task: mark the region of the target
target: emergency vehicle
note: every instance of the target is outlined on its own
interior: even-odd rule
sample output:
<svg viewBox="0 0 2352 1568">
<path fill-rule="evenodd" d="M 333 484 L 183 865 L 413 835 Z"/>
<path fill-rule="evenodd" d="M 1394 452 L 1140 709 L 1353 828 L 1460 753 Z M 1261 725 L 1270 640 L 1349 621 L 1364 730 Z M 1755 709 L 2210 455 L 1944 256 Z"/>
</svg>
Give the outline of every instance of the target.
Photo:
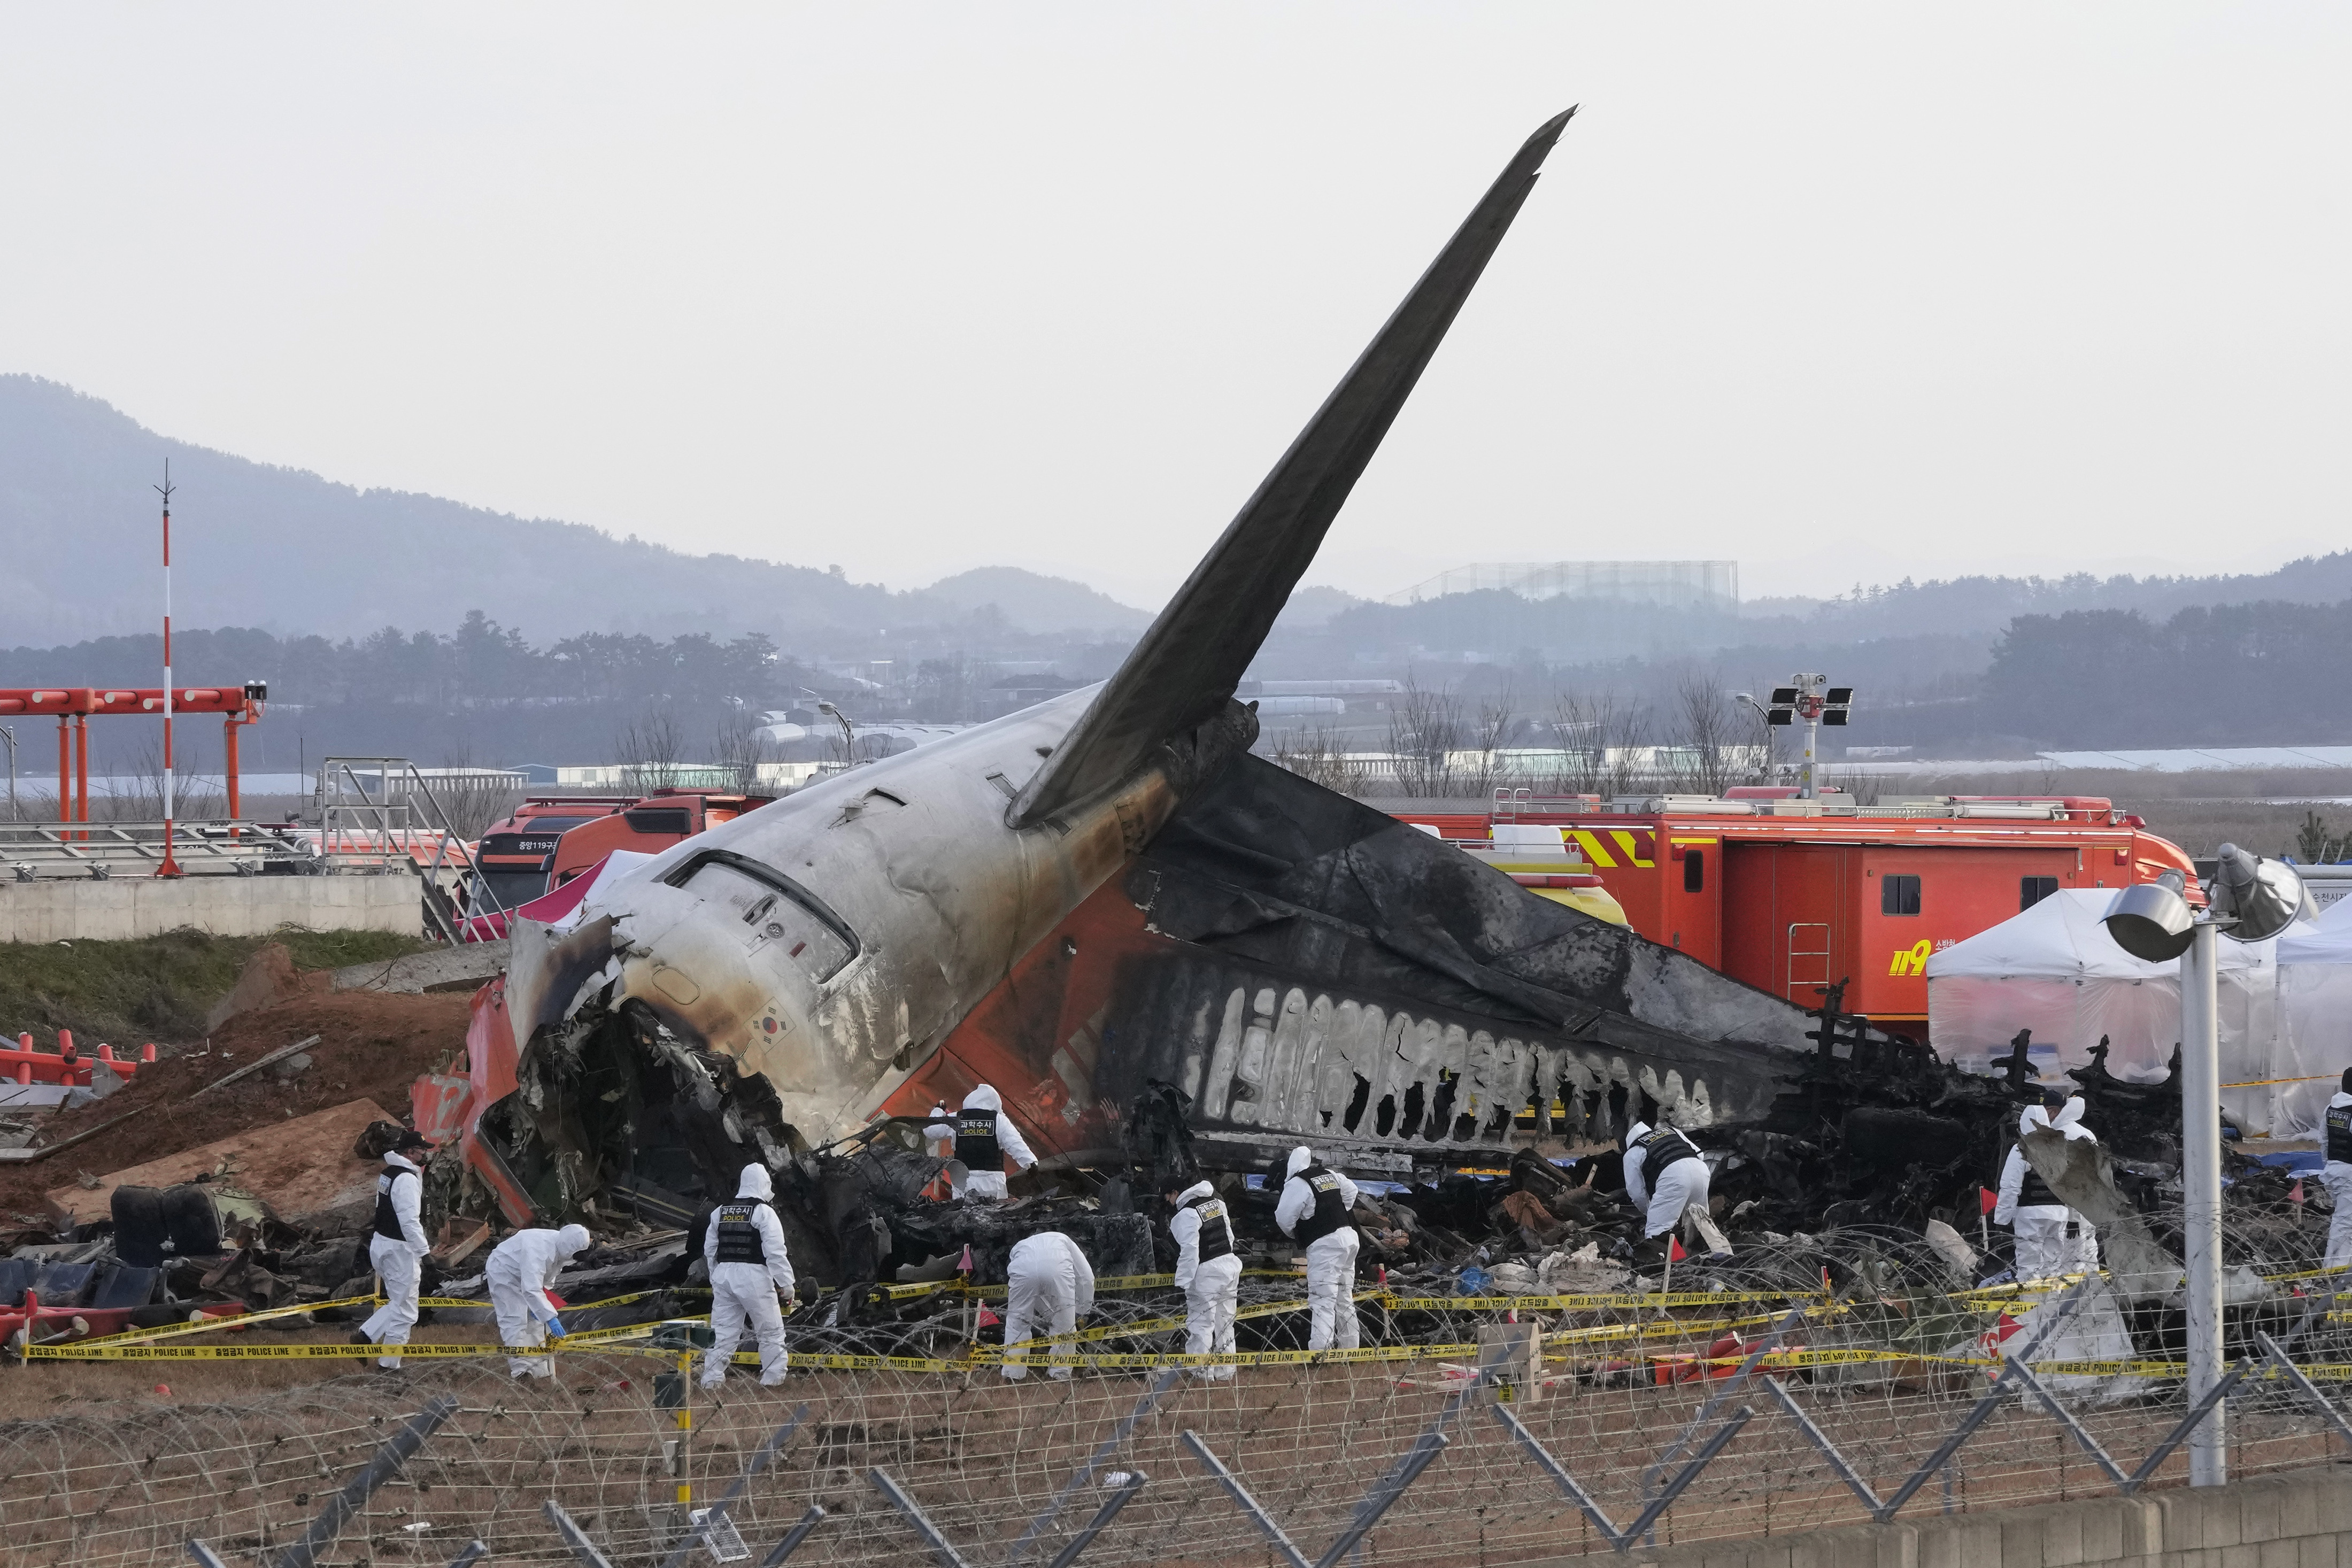
<svg viewBox="0 0 2352 1568">
<path fill-rule="evenodd" d="M 660 788 L 645 796 L 531 796 L 485 831 L 475 851 L 477 879 L 467 890 L 471 913 L 497 927 L 488 936 L 504 935 L 501 914 L 539 898 L 593 868 L 616 849 L 648 854 L 768 803 L 772 797 Z"/>
<path fill-rule="evenodd" d="M 1543 796 L 1500 790 L 1487 809 L 1461 813 L 1404 812 L 1400 817 L 1491 861 L 1523 864 L 1532 830 L 1556 831 L 1579 873 L 1597 876 L 1635 932 L 1804 1007 L 1821 1007 L 1832 983 L 1848 981 L 1843 1007 L 1892 1031 L 1925 1040 L 1929 955 L 2000 923 L 2061 888 L 2121 888 L 2178 871 L 2195 903 L 2203 902 L 2189 855 L 2101 797 L 1945 796 L 1894 798 L 1865 806 L 1836 793 L 1805 800 L 1788 789 L 1756 787 L 1714 796 Z"/>
</svg>

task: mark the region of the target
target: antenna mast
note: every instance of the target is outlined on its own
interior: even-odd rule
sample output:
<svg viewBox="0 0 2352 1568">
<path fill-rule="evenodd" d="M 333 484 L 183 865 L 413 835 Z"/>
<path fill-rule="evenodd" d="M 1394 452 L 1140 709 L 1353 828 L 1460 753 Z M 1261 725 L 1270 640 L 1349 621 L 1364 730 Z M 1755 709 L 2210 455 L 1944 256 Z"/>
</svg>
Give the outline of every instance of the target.
<svg viewBox="0 0 2352 1568">
<path fill-rule="evenodd" d="M 167 457 L 163 486 L 156 486 L 163 498 L 162 525 L 162 553 L 163 574 L 163 726 L 162 793 L 163 825 L 163 859 L 154 874 L 160 877 L 178 877 L 184 873 L 173 857 L 173 698 L 171 643 L 171 603 L 170 500 L 173 487 L 170 482 Z"/>
</svg>

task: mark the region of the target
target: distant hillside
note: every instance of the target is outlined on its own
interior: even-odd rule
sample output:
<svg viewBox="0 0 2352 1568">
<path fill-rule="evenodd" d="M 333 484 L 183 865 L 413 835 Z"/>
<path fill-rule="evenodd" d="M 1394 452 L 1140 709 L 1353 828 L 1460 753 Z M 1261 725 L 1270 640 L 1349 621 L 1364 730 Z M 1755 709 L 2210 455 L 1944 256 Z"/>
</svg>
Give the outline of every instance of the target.
<svg viewBox="0 0 2352 1568">
<path fill-rule="evenodd" d="M 732 557 L 688 555 L 575 524 L 501 514 L 425 495 L 352 488 L 310 473 L 258 464 L 152 433 L 102 401 L 30 375 L 0 375 L 0 547 L 10 565 L 9 643 L 39 646 L 150 630 L 157 615 L 155 496 L 167 456 L 177 486 L 174 601 L 182 623 L 358 637 L 387 625 L 449 624 L 473 608 L 543 643 L 583 632 L 767 634 L 785 652 L 858 655 L 882 626 L 903 632 L 962 620 L 982 602 L 996 602 L 1010 631 L 1137 630 L 1150 618 L 1079 585 L 1006 568 L 963 575 L 984 580 L 982 593 L 898 593 L 809 568 Z M 1102 618 L 1067 617 L 1081 601 L 1099 603 Z M 1032 627 L 1032 610 L 1054 625 Z"/>
<path fill-rule="evenodd" d="M 2162 619 L 2189 607 L 2263 601 L 2332 605 L 2352 597 L 2352 551 L 2292 560 L 2271 573 L 2162 577 L 2072 575 L 2057 578 L 1975 576 L 1869 588 L 1826 601 L 1792 598 L 1751 601 L 1742 606 L 1743 637 L 1764 641 L 1900 636 L 1925 633 L 1991 635 L 2021 615 L 2055 615 L 2085 611 L 2134 611 Z M 1759 631 L 1780 627 L 1780 637 Z"/>
<path fill-rule="evenodd" d="M 1107 631 L 1139 632 L 1151 621 L 1152 612 L 1125 605 L 1081 582 L 1002 566 L 974 569 L 940 580 L 921 591 L 924 595 L 969 614 L 992 604 L 1016 630 L 1035 633 Z"/>
</svg>

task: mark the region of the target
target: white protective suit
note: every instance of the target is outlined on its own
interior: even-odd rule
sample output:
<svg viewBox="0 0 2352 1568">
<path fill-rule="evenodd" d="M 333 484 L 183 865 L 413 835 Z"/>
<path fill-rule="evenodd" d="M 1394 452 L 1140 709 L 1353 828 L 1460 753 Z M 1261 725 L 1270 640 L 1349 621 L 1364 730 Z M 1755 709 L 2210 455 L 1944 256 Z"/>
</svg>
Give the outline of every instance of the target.
<svg viewBox="0 0 2352 1568">
<path fill-rule="evenodd" d="M 1187 1354 L 1234 1354 L 1238 1286 L 1243 1260 L 1236 1251 L 1202 1262 L 1199 1256 L 1202 1217 L 1199 1208 L 1182 1207 L 1197 1199 L 1214 1197 L 1213 1185 L 1204 1179 L 1181 1192 L 1169 1228 L 1179 1251 L 1172 1282 L 1186 1295 Z M 1226 1364 L 1192 1368 L 1196 1376 L 1222 1380 L 1234 1378 L 1235 1367 Z"/>
<path fill-rule="evenodd" d="M 2352 1264 L 2352 1164 L 2329 1158 L 2323 1166 L 2319 1179 L 2335 1203 L 2324 1258 L 2324 1266 L 2332 1270 Z M 2334 1113 L 2352 1105 L 2352 1092 L 2340 1092 L 2331 1097 L 2326 1110 Z"/>
<path fill-rule="evenodd" d="M 2011 1226 L 2015 1239 L 2014 1272 L 2019 1280 L 2042 1279 L 2097 1269 L 2097 1242 L 2090 1223 L 2063 1204 L 2021 1204 L 2019 1200 L 2030 1168 L 2020 1145 L 2012 1145 L 2004 1162 L 1992 1222 Z M 2096 1142 L 2091 1131 L 2080 1124 L 2085 1102 L 2077 1096 L 2069 1099 L 2054 1115 L 2042 1105 L 2029 1106 L 2020 1114 L 2020 1137 L 2038 1126 L 2061 1131 L 2070 1140 Z"/>
<path fill-rule="evenodd" d="M 491 1252 L 486 1267 L 486 1281 L 502 1343 L 511 1351 L 544 1345 L 547 1323 L 558 1317 L 558 1309 L 548 1293 L 564 1265 L 591 1243 L 586 1228 L 574 1223 L 560 1229 L 529 1228 L 514 1232 Z M 509 1355 L 510 1375 L 554 1376 L 554 1364 L 550 1356 Z"/>
<path fill-rule="evenodd" d="M 1633 1146 L 1653 1130 L 1648 1124 L 1636 1120 L 1628 1127 L 1622 1165 L 1625 1191 L 1632 1205 L 1644 1212 L 1644 1239 L 1654 1238 L 1676 1228 L 1687 1208 L 1695 1205 L 1704 1209 L 1710 1197 L 1710 1174 L 1704 1159 L 1680 1159 L 1666 1166 L 1653 1186 L 1646 1167 L 1648 1151 Z"/>
<path fill-rule="evenodd" d="M 978 1084 L 963 1098 L 963 1112 L 992 1111 L 996 1112 L 994 1134 L 1002 1155 L 1025 1172 L 1038 1162 L 1013 1120 L 1003 1112 L 1001 1099 L 992 1085 Z M 1001 1162 L 995 1170 L 971 1169 L 961 1201 L 1003 1201 L 1008 1195 L 1007 1177 Z M 924 1135 L 932 1139 L 956 1140 L 958 1129 L 950 1120 L 927 1125 Z"/>
<path fill-rule="evenodd" d="M 1092 1268 L 1078 1246 L 1065 1234 L 1048 1230 L 1026 1238 L 1013 1247 L 1008 1264 L 1008 1300 L 1003 1329 L 1006 1346 L 1050 1333 L 1055 1340 L 1048 1354 L 1068 1354 L 1073 1347 L 1066 1338 L 1094 1306 L 1095 1282 Z M 1004 1379 L 1019 1381 L 1026 1378 L 1025 1351 L 1008 1349 L 1002 1371 Z M 1049 1376 L 1068 1380 L 1073 1369 L 1066 1365 L 1049 1367 Z"/>
<path fill-rule="evenodd" d="M 1360 1329 L 1352 1296 L 1360 1237 L 1351 1223 L 1309 1243 L 1306 1251 L 1307 1286 L 1310 1310 L 1309 1351 L 1359 1348 Z M 1276 1215 L 1277 1226 L 1286 1236 L 1295 1235 L 1298 1224 L 1315 1211 L 1316 1195 L 1300 1175 L 1314 1162 L 1311 1151 L 1302 1145 L 1291 1153 Z M 1339 1196 L 1344 1207 L 1352 1211 L 1359 1196 L 1357 1186 L 1341 1173 L 1332 1172 L 1339 1181 Z"/>
<path fill-rule="evenodd" d="M 430 1249 L 421 1224 L 421 1174 L 418 1166 L 397 1153 L 387 1153 L 382 1183 L 388 1183 L 389 1200 L 403 1237 L 397 1240 L 372 1232 L 369 1257 L 387 1301 L 362 1324 L 360 1331 L 367 1339 L 389 1349 L 406 1343 L 418 1317 L 422 1260 Z M 402 1359 L 395 1354 L 378 1357 L 378 1365 L 397 1369 Z"/>
<path fill-rule="evenodd" d="M 783 1382 L 788 1364 L 780 1300 L 793 1296 L 794 1280 L 781 1224 L 771 1204 L 774 1191 L 767 1167 L 756 1163 L 745 1166 L 740 1176 L 737 1200 L 754 1204 L 751 1219 L 764 1262 L 719 1261 L 722 1228 L 717 1213 L 709 1228 L 704 1250 L 712 1295 L 713 1343 L 706 1353 L 701 1379 L 703 1387 L 720 1385 L 747 1325 L 754 1332 L 761 1357 L 762 1386 L 774 1386 Z"/>
</svg>

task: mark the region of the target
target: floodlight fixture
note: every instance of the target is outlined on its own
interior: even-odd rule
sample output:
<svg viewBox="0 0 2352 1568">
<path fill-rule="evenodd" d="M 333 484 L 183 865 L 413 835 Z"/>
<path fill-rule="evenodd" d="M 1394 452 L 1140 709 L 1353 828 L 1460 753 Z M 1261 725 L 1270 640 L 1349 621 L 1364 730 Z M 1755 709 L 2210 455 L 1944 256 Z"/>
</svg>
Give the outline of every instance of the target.
<svg viewBox="0 0 2352 1568">
<path fill-rule="evenodd" d="M 2154 882 L 2136 884 L 2123 892 L 2114 902 L 2104 920 L 2111 938 L 2127 954 L 2145 962 L 2160 963 L 2178 958 L 2189 948 L 2195 937 L 2194 911 L 2179 892 Z"/>
<path fill-rule="evenodd" d="M 1818 747 L 1818 728 L 1823 725 L 1844 727 L 1848 722 L 1854 688 L 1843 686 L 1826 687 L 1824 675 L 1800 672 L 1771 691 L 1771 706 L 1765 715 L 1768 726 L 1787 727 L 1801 721 L 1807 727 L 1801 794 L 1802 799 L 1816 799 L 1814 767 Z"/>
<path fill-rule="evenodd" d="M 2174 874 L 2126 888 L 2103 918 L 2111 936 L 2125 951 L 2149 962 L 2179 959 L 2183 1226 L 2187 1308 L 2184 1334 L 2190 1398 L 2211 1406 L 2189 1437 L 2191 1486 L 2219 1486 L 2227 1480 L 2226 1413 L 2211 1396 L 2223 1374 L 2220 1036 L 2216 933 L 2250 944 L 2276 936 L 2294 921 L 2316 914 L 2309 892 L 2293 868 L 2226 844 L 2220 846 L 2207 908 L 2201 918 L 2182 895 L 2186 881 Z"/>
</svg>

